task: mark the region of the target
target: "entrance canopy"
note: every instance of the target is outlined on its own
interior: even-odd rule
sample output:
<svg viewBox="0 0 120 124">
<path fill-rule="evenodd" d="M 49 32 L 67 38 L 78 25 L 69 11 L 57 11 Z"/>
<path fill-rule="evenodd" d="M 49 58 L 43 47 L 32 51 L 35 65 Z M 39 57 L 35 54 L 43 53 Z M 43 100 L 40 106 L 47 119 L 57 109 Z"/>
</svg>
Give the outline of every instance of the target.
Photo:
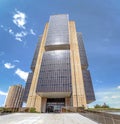
<svg viewBox="0 0 120 124">
<path fill-rule="evenodd" d="M 72 92 L 38 92 L 37 94 L 41 96 L 41 97 L 52 98 L 61 98 L 70 97 L 71 93 Z"/>
</svg>

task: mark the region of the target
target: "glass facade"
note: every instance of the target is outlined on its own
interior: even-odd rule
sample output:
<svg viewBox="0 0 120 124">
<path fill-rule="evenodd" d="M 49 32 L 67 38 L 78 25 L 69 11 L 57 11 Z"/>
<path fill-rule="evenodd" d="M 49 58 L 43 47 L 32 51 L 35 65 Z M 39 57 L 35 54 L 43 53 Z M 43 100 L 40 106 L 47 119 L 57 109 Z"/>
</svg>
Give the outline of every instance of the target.
<svg viewBox="0 0 120 124">
<path fill-rule="evenodd" d="M 29 73 L 26 84 L 23 98 L 23 101 L 26 102 L 27 100 L 30 88 L 33 75 L 33 73 Z"/>
<path fill-rule="evenodd" d="M 84 70 L 86 69 L 82 70 L 84 83 L 85 90 L 87 102 L 90 103 L 90 102 L 95 100 L 94 90 L 93 89 L 91 78 L 89 70 Z"/>
<path fill-rule="evenodd" d="M 88 103 L 95 100 L 94 92 L 93 89 L 92 82 L 89 70 L 87 70 L 88 66 L 87 58 L 84 46 L 83 42 L 82 35 L 81 33 L 77 33 L 77 37 L 78 41 L 79 49 L 80 58 L 82 67 L 83 78 L 84 82 L 84 86 L 86 95 L 87 103 Z"/>
<path fill-rule="evenodd" d="M 77 33 L 77 37 L 78 41 L 79 51 L 81 63 L 83 67 L 87 68 L 88 64 L 85 50 L 83 42 L 82 35 L 81 33 Z"/>
<path fill-rule="evenodd" d="M 70 58 L 70 51 L 68 50 L 57 50 L 53 51 L 49 51 L 44 53 L 43 56 L 42 63 L 40 71 L 39 76 L 37 87 L 37 92 L 71 92 L 71 75 Z"/>
<path fill-rule="evenodd" d="M 42 38 L 42 34 L 39 38 L 39 40 L 36 47 L 34 55 L 31 66 L 32 71 L 33 72 L 29 73 L 26 84 L 23 98 L 23 101 L 26 102 L 27 100 L 30 88 L 33 76 L 34 69 L 36 64 L 37 56 L 38 58 L 38 53 L 39 51 Z"/>
<path fill-rule="evenodd" d="M 48 31 L 46 41 L 46 46 L 52 45 L 56 45 L 67 44 L 69 43 L 69 33 L 68 26 L 69 16 L 67 15 L 53 15 L 55 16 L 50 16 Z"/>
<path fill-rule="evenodd" d="M 42 38 L 42 36 L 39 37 L 39 42 L 37 44 L 36 48 L 32 62 L 31 67 L 31 68 L 34 72 L 35 64 L 36 66 L 36 62 L 38 55 L 38 51 L 39 51 Z"/>
</svg>

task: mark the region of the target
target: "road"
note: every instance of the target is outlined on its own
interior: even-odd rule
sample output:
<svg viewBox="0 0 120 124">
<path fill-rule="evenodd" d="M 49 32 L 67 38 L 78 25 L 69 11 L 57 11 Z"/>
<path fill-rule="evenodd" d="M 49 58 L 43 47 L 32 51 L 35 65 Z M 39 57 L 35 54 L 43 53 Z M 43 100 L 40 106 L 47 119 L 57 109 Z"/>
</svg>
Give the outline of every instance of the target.
<svg viewBox="0 0 120 124">
<path fill-rule="evenodd" d="M 29 113 L 13 113 L 15 114 L 4 115 L 0 116 L 0 124 L 96 124 L 98 123 L 94 122 L 91 120 L 87 118 L 82 116 L 82 115 L 75 113 L 69 113 L 53 114 L 46 114 L 48 113 L 43 114 Z"/>
</svg>

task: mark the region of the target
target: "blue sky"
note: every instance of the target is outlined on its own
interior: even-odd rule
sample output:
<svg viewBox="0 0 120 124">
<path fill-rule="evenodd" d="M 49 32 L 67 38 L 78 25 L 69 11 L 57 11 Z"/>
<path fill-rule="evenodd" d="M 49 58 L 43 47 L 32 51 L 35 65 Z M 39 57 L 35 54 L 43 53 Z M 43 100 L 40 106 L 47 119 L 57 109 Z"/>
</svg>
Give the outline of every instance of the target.
<svg viewBox="0 0 120 124">
<path fill-rule="evenodd" d="M 74 20 L 76 23 L 76 27 L 78 32 L 82 32 L 87 55 L 89 64 L 89 70 L 90 70 L 96 97 L 96 101 L 89 106 L 93 106 L 95 104 L 102 104 L 105 102 L 112 107 L 120 107 L 120 64 L 119 66 L 120 60 L 120 27 L 120 1 L 118 0 L 57 0 L 43 0 L 45 1 L 39 0 L 32 0 L 28 1 L 22 0 L 16 1 L 18 0 L 0 0 L 0 44 L 0 106 L 3 106 L 4 102 L 9 86 L 16 84 L 21 84 L 25 87 L 25 82 L 27 78 L 28 72 L 31 72 L 30 67 L 39 35 L 43 33 L 44 27 L 46 22 L 48 22 L 50 15 L 59 14 L 69 14 L 70 20 Z"/>
</svg>

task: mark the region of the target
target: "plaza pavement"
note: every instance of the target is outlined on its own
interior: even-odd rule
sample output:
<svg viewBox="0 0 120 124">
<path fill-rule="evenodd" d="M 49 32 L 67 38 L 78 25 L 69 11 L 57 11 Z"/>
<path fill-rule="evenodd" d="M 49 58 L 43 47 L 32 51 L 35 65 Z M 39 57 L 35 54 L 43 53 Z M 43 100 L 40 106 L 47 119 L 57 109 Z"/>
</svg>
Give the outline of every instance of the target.
<svg viewBox="0 0 120 124">
<path fill-rule="evenodd" d="M 55 113 L 57 114 L 53 113 L 52 115 L 52 113 L 48 114 L 47 113 L 43 114 L 37 113 L 16 113 L 12 114 L 4 115 L 0 116 L 0 124 L 97 124 L 97 123 L 87 118 L 82 116 L 82 115 L 75 113 L 59 113 L 61 114 L 57 113 L 59 114 Z"/>
</svg>

